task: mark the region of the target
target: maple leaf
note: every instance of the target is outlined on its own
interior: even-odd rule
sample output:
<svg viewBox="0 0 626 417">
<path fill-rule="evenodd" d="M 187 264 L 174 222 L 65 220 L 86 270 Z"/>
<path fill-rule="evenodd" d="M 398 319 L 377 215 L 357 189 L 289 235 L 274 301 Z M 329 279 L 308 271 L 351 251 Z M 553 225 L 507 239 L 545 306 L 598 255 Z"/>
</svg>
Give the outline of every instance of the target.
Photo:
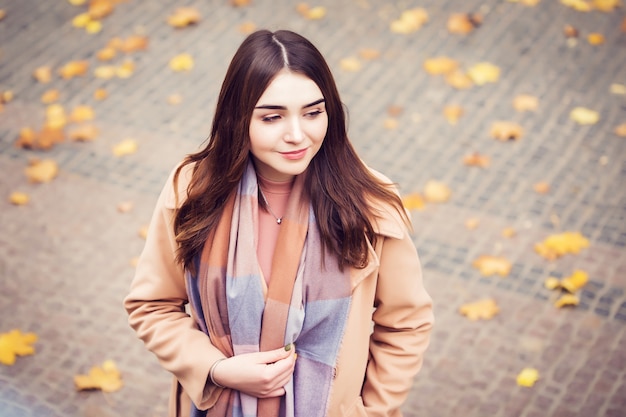
<svg viewBox="0 0 626 417">
<path fill-rule="evenodd" d="M 430 58 L 424 61 L 423 66 L 426 71 L 427 72 L 432 75 L 449 74 L 457 70 L 459 66 L 458 61 L 445 56 L 440 56 L 438 57 Z"/>
<path fill-rule="evenodd" d="M 404 34 L 408 34 L 419 30 L 424 24 L 428 22 L 429 18 L 428 12 L 422 8 L 414 8 L 402 12 L 400 18 L 391 22 L 390 29 L 393 33 Z"/>
<path fill-rule="evenodd" d="M 442 203 L 448 201 L 451 196 L 451 190 L 447 185 L 442 182 L 433 180 L 428 180 L 424 188 L 423 194 L 426 201 L 432 203 Z"/>
<path fill-rule="evenodd" d="M 15 191 L 10 194 L 9 198 L 9 202 L 12 204 L 20 206 L 25 205 L 29 202 L 29 198 L 28 194 L 21 192 Z"/>
<path fill-rule="evenodd" d="M 472 153 L 464 156 L 463 159 L 463 163 L 467 166 L 474 166 L 483 168 L 487 168 L 490 164 L 490 157 L 481 154 L 477 152 Z"/>
<path fill-rule="evenodd" d="M 114 155 L 119 157 L 122 156 L 132 154 L 136 152 L 138 148 L 136 141 L 132 139 L 125 139 L 113 147 L 113 151 Z"/>
<path fill-rule="evenodd" d="M 468 71 L 467 74 L 472 80 L 476 85 L 483 85 L 489 83 L 494 83 L 498 81 L 500 76 L 500 68 L 488 62 L 482 62 L 472 66 Z"/>
<path fill-rule="evenodd" d="M 174 13 L 167 18 L 167 23 L 171 26 L 177 28 L 183 28 L 191 25 L 196 24 L 201 20 L 201 16 L 200 12 L 196 9 L 192 7 L 182 7 L 177 9 L 176 9 Z"/>
<path fill-rule="evenodd" d="M 507 276 L 510 272 L 512 267 L 512 263 L 510 261 L 503 257 L 488 255 L 482 255 L 473 261 L 472 266 L 478 269 L 483 276 L 499 275 L 503 277 Z"/>
<path fill-rule="evenodd" d="M 517 385 L 525 387 L 531 387 L 540 379 L 538 370 L 531 368 L 524 368 L 518 375 L 516 379 Z"/>
<path fill-rule="evenodd" d="M 173 71 L 177 72 L 188 71 L 192 69 L 194 65 L 194 61 L 192 56 L 186 52 L 181 54 L 177 55 L 170 60 L 169 66 Z"/>
<path fill-rule="evenodd" d="M 565 233 L 556 234 L 548 236 L 545 240 L 534 245 L 534 251 L 541 256 L 549 260 L 553 260 L 566 254 L 577 254 L 582 249 L 589 247 L 589 240 L 583 236 L 580 232 L 563 232 Z"/>
<path fill-rule="evenodd" d="M 529 95 L 523 94 L 515 97 L 513 101 L 513 105 L 514 109 L 520 112 L 529 111 L 533 111 L 537 110 L 539 103 L 538 97 Z"/>
<path fill-rule="evenodd" d="M 17 356 L 23 356 L 35 354 L 35 350 L 32 345 L 37 341 L 37 336 L 33 333 L 22 333 L 19 329 L 14 329 L 8 332 L 0 334 L 0 363 L 9 366 L 14 364 Z"/>
<path fill-rule="evenodd" d="M 49 182 L 57 176 L 58 170 L 58 165 L 54 160 L 48 159 L 43 160 L 34 160 L 29 163 L 25 170 L 25 174 L 30 182 L 39 183 L 45 183 Z"/>
<path fill-rule="evenodd" d="M 462 305 L 459 309 L 460 314 L 464 315 L 470 320 L 475 321 L 481 319 L 488 320 L 494 317 L 499 311 L 499 307 L 494 299 L 489 298 Z"/>
<path fill-rule="evenodd" d="M 100 366 L 96 366 L 92 367 L 87 375 L 74 375 L 74 382 L 77 390 L 92 390 L 99 389 L 105 392 L 115 392 L 122 388 L 123 384 L 121 374 L 112 360 L 107 360 Z"/>
<path fill-rule="evenodd" d="M 598 122 L 600 117 L 598 112 L 582 107 L 575 107 L 570 113 L 570 118 L 574 121 L 581 125 L 592 125 Z"/>
<path fill-rule="evenodd" d="M 522 127 L 516 123 L 512 122 L 504 121 L 496 121 L 491 125 L 490 135 L 495 139 L 502 141 L 516 140 L 520 139 L 524 132 Z"/>
<path fill-rule="evenodd" d="M 412 194 L 405 195 L 402 200 L 404 207 L 408 210 L 415 210 L 413 209 L 422 210 L 425 206 L 425 202 L 421 194 L 417 193 L 410 193 Z"/>
</svg>

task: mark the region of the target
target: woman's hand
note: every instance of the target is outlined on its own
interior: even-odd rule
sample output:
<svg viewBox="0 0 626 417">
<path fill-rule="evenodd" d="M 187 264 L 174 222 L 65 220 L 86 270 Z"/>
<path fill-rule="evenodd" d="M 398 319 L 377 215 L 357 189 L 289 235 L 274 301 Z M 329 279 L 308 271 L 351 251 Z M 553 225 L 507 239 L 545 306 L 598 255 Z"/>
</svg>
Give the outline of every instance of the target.
<svg viewBox="0 0 626 417">
<path fill-rule="evenodd" d="M 219 384 L 242 392 L 257 398 L 265 398 L 285 395 L 284 386 L 288 383 L 294 370 L 296 357 L 293 343 L 288 351 L 283 348 L 265 352 L 260 352 L 236 355 L 221 361 L 214 369 L 213 378 Z"/>
</svg>

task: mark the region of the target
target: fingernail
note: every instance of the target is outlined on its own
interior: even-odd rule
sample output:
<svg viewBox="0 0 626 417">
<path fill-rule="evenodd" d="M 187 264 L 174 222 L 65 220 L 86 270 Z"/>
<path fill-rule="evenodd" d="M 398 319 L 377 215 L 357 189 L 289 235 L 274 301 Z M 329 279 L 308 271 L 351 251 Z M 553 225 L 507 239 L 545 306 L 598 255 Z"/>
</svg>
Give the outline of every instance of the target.
<svg viewBox="0 0 626 417">
<path fill-rule="evenodd" d="M 291 350 L 292 346 L 292 343 L 287 344 L 284 348 L 286 352 L 287 351 Z"/>
</svg>

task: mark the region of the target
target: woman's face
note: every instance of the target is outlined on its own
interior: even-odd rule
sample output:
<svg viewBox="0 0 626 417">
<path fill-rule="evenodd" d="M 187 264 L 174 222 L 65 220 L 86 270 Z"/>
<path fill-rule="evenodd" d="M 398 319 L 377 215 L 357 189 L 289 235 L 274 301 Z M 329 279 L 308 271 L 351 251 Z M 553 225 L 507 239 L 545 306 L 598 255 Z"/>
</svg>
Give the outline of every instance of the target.
<svg viewBox="0 0 626 417">
<path fill-rule="evenodd" d="M 312 159 L 320 149 L 327 131 L 328 121 L 323 94 L 315 82 L 303 75 L 282 69 L 270 83 L 255 106 L 250 124 L 250 147 L 257 171 L 262 177 L 274 181 L 286 181 L 305 171 Z"/>
</svg>

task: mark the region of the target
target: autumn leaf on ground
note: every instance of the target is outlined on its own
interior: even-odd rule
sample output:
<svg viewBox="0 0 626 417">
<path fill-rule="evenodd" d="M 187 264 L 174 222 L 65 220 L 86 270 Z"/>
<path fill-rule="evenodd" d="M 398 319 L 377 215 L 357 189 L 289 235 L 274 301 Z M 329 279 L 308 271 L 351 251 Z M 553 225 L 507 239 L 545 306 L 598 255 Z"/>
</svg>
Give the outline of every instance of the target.
<svg viewBox="0 0 626 417">
<path fill-rule="evenodd" d="M 356 58 L 354 57 L 347 57 L 349 58 L 344 58 L 340 60 L 340 68 L 345 71 L 350 72 L 356 72 L 361 70 L 362 66 L 361 62 Z"/>
<path fill-rule="evenodd" d="M 393 118 L 385 118 L 383 125 L 387 130 L 393 130 L 397 129 L 399 123 L 397 119 Z"/>
<path fill-rule="evenodd" d="M 15 143 L 15 146 L 21 148 L 32 149 L 36 147 L 38 137 L 36 132 L 32 128 L 26 127 L 21 129 L 20 130 L 19 135 Z"/>
<path fill-rule="evenodd" d="M 533 187 L 534 191 L 539 194 L 547 194 L 550 190 L 550 184 L 544 181 L 534 183 Z"/>
<path fill-rule="evenodd" d="M 445 118 L 451 125 L 455 125 L 463 114 L 464 114 L 464 110 L 461 106 L 457 105 L 448 105 L 444 107 L 443 112 Z"/>
<path fill-rule="evenodd" d="M 592 10 L 592 6 L 588 1 L 582 0 L 560 0 L 561 4 L 572 8 L 578 11 L 584 12 L 588 12 Z"/>
<path fill-rule="evenodd" d="M 535 244 L 534 247 L 535 252 L 541 256 L 549 260 L 553 260 L 566 254 L 577 254 L 583 249 L 589 247 L 589 240 L 583 236 L 580 232 L 565 232 L 563 233 L 550 235 L 543 241 Z"/>
<path fill-rule="evenodd" d="M 457 13 L 450 16 L 447 22 L 447 28 L 450 33 L 455 34 L 461 34 L 465 35 L 470 33 L 477 27 L 481 25 L 482 19 L 481 15 L 475 14 L 459 14 Z"/>
<path fill-rule="evenodd" d="M 10 194 L 9 198 L 9 202 L 12 204 L 20 206 L 25 205 L 29 202 L 29 198 L 28 194 L 21 192 L 15 191 Z"/>
<path fill-rule="evenodd" d="M 620 95 L 626 95 L 626 84 L 612 83 L 609 89 L 609 90 L 611 94 Z M 625 21 L 626 23 L 626 19 L 625 17 Z M 623 31 L 626 32 L 626 30 Z"/>
<path fill-rule="evenodd" d="M 6 11 L 2 9 L 0 9 L 0 21 L 4 19 L 6 16 Z"/>
<path fill-rule="evenodd" d="M 75 123 L 92 120 L 95 118 L 95 113 L 92 107 L 85 105 L 79 105 L 73 109 L 70 115 L 70 120 Z"/>
<path fill-rule="evenodd" d="M 626 137 L 626 122 L 615 127 L 614 132 L 617 136 Z"/>
<path fill-rule="evenodd" d="M 65 139 L 65 135 L 64 131 L 62 127 L 52 127 L 47 125 L 42 128 L 38 135 L 37 147 L 41 149 L 49 149 L 56 144 L 63 142 Z"/>
<path fill-rule="evenodd" d="M 171 26 L 177 28 L 183 28 L 198 23 L 202 19 L 200 12 L 196 8 L 190 7 L 182 7 L 177 9 L 176 9 L 174 13 L 167 18 L 167 23 Z"/>
<path fill-rule="evenodd" d="M 37 341 L 37 336 L 33 333 L 22 333 L 19 329 L 14 329 L 5 333 L 0 333 L 0 363 L 10 366 L 14 364 L 17 356 L 23 356 L 35 354 L 35 350 L 32 345 Z"/>
<path fill-rule="evenodd" d="M 430 58 L 424 61 L 423 66 L 427 73 L 434 75 L 448 74 L 453 72 L 457 70 L 459 66 L 458 61 L 445 56 L 440 56 L 438 57 Z"/>
<path fill-rule="evenodd" d="M 566 38 L 577 38 L 579 34 L 579 32 L 576 28 L 571 25 L 565 25 L 563 32 Z"/>
<path fill-rule="evenodd" d="M 115 75 L 119 78 L 123 79 L 128 78 L 134 73 L 135 69 L 135 65 L 133 61 L 131 60 L 125 60 L 123 63 L 115 68 Z"/>
<path fill-rule="evenodd" d="M 233 6 L 238 7 L 244 7 L 250 5 L 250 4 L 252 0 L 230 0 L 230 2 Z"/>
<path fill-rule="evenodd" d="M 473 261 L 472 266 L 478 269 L 483 276 L 499 275 L 503 277 L 508 276 L 510 272 L 512 267 L 512 263 L 510 261 L 503 257 L 488 255 L 482 255 Z"/>
<path fill-rule="evenodd" d="M 388 106 L 386 111 L 387 115 L 394 118 L 400 116 L 404 111 L 403 107 L 398 105 L 391 105 L 389 106 Z"/>
<path fill-rule="evenodd" d="M 538 109 L 539 101 L 537 97 L 525 94 L 522 94 L 515 97 L 513 101 L 513 105 L 514 109 L 520 112 L 529 111 L 534 111 Z"/>
<path fill-rule="evenodd" d="M 622 4 L 621 0 L 593 0 L 592 3 L 593 7 L 597 10 L 599 10 L 605 12 L 611 12 L 615 9 L 620 7 Z"/>
<path fill-rule="evenodd" d="M 359 50 L 359 55 L 362 59 L 367 60 L 374 60 L 379 58 L 381 54 L 379 50 L 371 48 L 363 48 Z"/>
<path fill-rule="evenodd" d="M 461 70 L 457 70 L 447 74 L 445 74 L 445 80 L 447 84 L 457 89 L 462 90 L 470 88 L 474 85 L 472 78 L 467 74 Z"/>
<path fill-rule="evenodd" d="M 45 183 L 49 182 L 57 176 L 58 170 L 58 165 L 54 160 L 48 159 L 43 160 L 34 160 L 29 163 L 25 170 L 25 174 L 30 182 L 37 183 Z"/>
<path fill-rule="evenodd" d="M 581 125 L 592 125 L 598 122 L 600 117 L 598 112 L 582 107 L 575 107 L 570 113 L 570 118 L 574 121 Z"/>
<path fill-rule="evenodd" d="M 600 45 L 604 43 L 605 41 L 605 36 L 600 33 L 589 33 L 587 37 L 588 43 L 591 45 Z"/>
<path fill-rule="evenodd" d="M 511 238 L 515 236 L 516 235 L 516 231 L 514 228 L 510 227 L 507 227 L 502 230 L 501 235 L 506 238 Z"/>
<path fill-rule="evenodd" d="M 43 84 L 50 82 L 52 78 L 52 71 L 51 67 L 47 66 L 43 66 L 35 69 L 33 73 L 33 77 L 39 82 Z"/>
<path fill-rule="evenodd" d="M 123 384 L 121 374 L 112 360 L 106 360 L 101 366 L 96 366 L 92 367 L 87 375 L 75 375 L 74 378 L 75 385 L 77 390 L 94 390 L 99 389 L 105 392 L 115 392 L 122 388 Z"/>
<path fill-rule="evenodd" d="M 579 304 L 580 303 L 580 299 L 576 295 L 572 294 L 564 294 L 560 297 L 558 298 L 554 304 L 557 308 L 561 308 L 567 306 L 575 306 Z"/>
<path fill-rule="evenodd" d="M 469 218 L 465 220 L 464 224 L 467 230 L 473 230 L 477 229 L 480 223 L 480 220 L 477 218 Z"/>
<path fill-rule="evenodd" d="M 100 101 L 105 99 L 108 97 L 108 93 L 106 89 L 100 88 L 99 88 L 95 90 L 93 95 L 94 99 Z"/>
<path fill-rule="evenodd" d="M 50 89 L 52 90 L 47 90 L 41 97 L 41 102 L 44 104 L 51 104 L 59 100 L 60 94 L 59 90 L 55 89 Z"/>
<path fill-rule="evenodd" d="M 66 114 L 65 110 L 63 106 L 59 104 L 52 104 L 46 107 L 46 119 L 45 126 L 55 129 L 61 129 L 67 124 L 68 118 Z"/>
<path fill-rule="evenodd" d="M 477 167 L 486 168 L 490 165 L 490 156 L 483 155 L 477 152 L 472 153 L 464 156 L 463 161 L 464 165 L 469 166 L 473 166 Z"/>
<path fill-rule="evenodd" d="M 525 387 L 531 387 L 540 379 L 538 370 L 531 368 L 524 368 L 518 375 L 516 379 L 517 385 Z"/>
<path fill-rule="evenodd" d="M 518 124 L 513 122 L 503 121 L 497 121 L 492 124 L 490 134 L 493 138 L 502 141 L 512 141 L 517 140 L 521 138 L 524 132 L 522 127 Z"/>
<path fill-rule="evenodd" d="M 116 76 L 116 67 L 113 65 L 108 65 L 104 66 L 100 66 L 94 69 L 94 75 L 96 78 L 103 79 L 110 79 Z"/>
<path fill-rule="evenodd" d="M 424 24 L 428 22 L 429 18 L 428 12 L 422 8 L 414 8 L 402 12 L 400 18 L 391 22 L 390 29 L 393 33 L 404 34 L 412 33 L 420 29 Z"/>
<path fill-rule="evenodd" d="M 145 240 L 147 237 L 149 229 L 149 225 L 144 225 L 139 229 L 138 233 L 141 238 Z"/>
<path fill-rule="evenodd" d="M 172 70 L 176 72 L 188 71 L 193 69 L 194 63 L 194 59 L 190 54 L 186 53 L 181 54 L 177 55 L 170 60 L 169 65 Z"/>
<path fill-rule="evenodd" d="M 301 15 L 307 19 L 311 20 L 315 20 L 322 19 L 326 14 L 326 8 L 322 6 L 311 7 L 306 3 L 299 3 L 296 7 L 296 11 Z"/>
<path fill-rule="evenodd" d="M 430 203 L 442 203 L 448 201 L 451 196 L 451 190 L 445 183 L 438 181 L 433 180 L 429 180 L 426 184 L 424 188 L 423 193 L 425 200 Z"/>
<path fill-rule="evenodd" d="M 86 61 L 71 61 L 63 65 L 59 70 L 59 74 L 62 78 L 66 79 L 70 79 L 79 76 L 84 76 L 87 72 L 90 64 Z"/>
<path fill-rule="evenodd" d="M 71 140 L 82 142 L 86 142 L 93 141 L 97 137 L 98 133 L 98 129 L 92 124 L 82 124 L 82 125 L 74 127 L 69 131 L 68 135 Z"/>
<path fill-rule="evenodd" d="M 498 81 L 500 76 L 500 68 L 490 63 L 486 62 L 481 62 L 473 66 L 467 71 L 467 75 L 471 78 L 474 83 L 475 84 L 480 86 L 489 83 L 494 83 Z"/>
<path fill-rule="evenodd" d="M 137 35 L 131 35 L 121 42 L 119 46 L 119 50 L 125 53 L 129 53 L 146 50 L 148 48 L 149 40 L 147 36 Z"/>
<path fill-rule="evenodd" d="M 538 4 L 541 0 L 507 0 L 508 2 L 515 3 L 519 3 L 528 6 L 534 6 Z"/>
<path fill-rule="evenodd" d="M 117 54 L 117 50 L 114 48 L 109 47 L 105 47 L 97 52 L 96 54 L 96 58 L 100 61 L 109 61 L 113 59 L 114 59 Z"/>
<path fill-rule="evenodd" d="M 123 213 L 127 213 L 131 211 L 134 207 L 134 203 L 131 201 L 126 201 L 118 203 L 117 208 L 118 212 Z"/>
<path fill-rule="evenodd" d="M 172 94 L 168 96 L 167 100 L 168 104 L 173 105 L 177 105 L 182 103 L 183 99 L 182 95 L 178 94 Z"/>
<path fill-rule="evenodd" d="M 2 112 L 4 108 L 4 105 L 12 101 L 13 97 L 13 92 L 9 90 L 5 91 L 0 91 L 0 112 Z"/>
<path fill-rule="evenodd" d="M 421 194 L 417 193 L 413 193 L 403 196 L 402 200 L 404 207 L 408 210 L 416 210 L 414 209 L 420 210 L 425 207 L 425 203 L 424 199 Z"/>
<path fill-rule="evenodd" d="M 565 277 L 560 280 L 556 278 L 552 277 L 548 277 L 544 283 L 545 287 L 552 290 L 557 289 L 561 289 L 565 290 L 571 294 L 573 294 L 580 289 L 585 286 L 588 281 L 588 275 L 585 271 L 581 270 L 576 270 L 569 276 Z"/>
<path fill-rule="evenodd" d="M 113 151 L 114 155 L 120 157 L 126 155 L 132 154 L 136 152 L 138 148 L 136 141 L 132 139 L 126 139 L 117 144 L 113 147 Z"/>
<path fill-rule="evenodd" d="M 247 35 L 252 33 L 257 29 L 257 25 L 255 23 L 251 22 L 244 22 L 238 26 L 238 31 L 243 34 Z"/>
<path fill-rule="evenodd" d="M 459 309 L 459 312 L 470 320 L 474 321 L 482 319 L 487 320 L 492 319 L 499 311 L 499 307 L 494 299 L 489 298 L 470 303 L 463 304 Z"/>
</svg>

